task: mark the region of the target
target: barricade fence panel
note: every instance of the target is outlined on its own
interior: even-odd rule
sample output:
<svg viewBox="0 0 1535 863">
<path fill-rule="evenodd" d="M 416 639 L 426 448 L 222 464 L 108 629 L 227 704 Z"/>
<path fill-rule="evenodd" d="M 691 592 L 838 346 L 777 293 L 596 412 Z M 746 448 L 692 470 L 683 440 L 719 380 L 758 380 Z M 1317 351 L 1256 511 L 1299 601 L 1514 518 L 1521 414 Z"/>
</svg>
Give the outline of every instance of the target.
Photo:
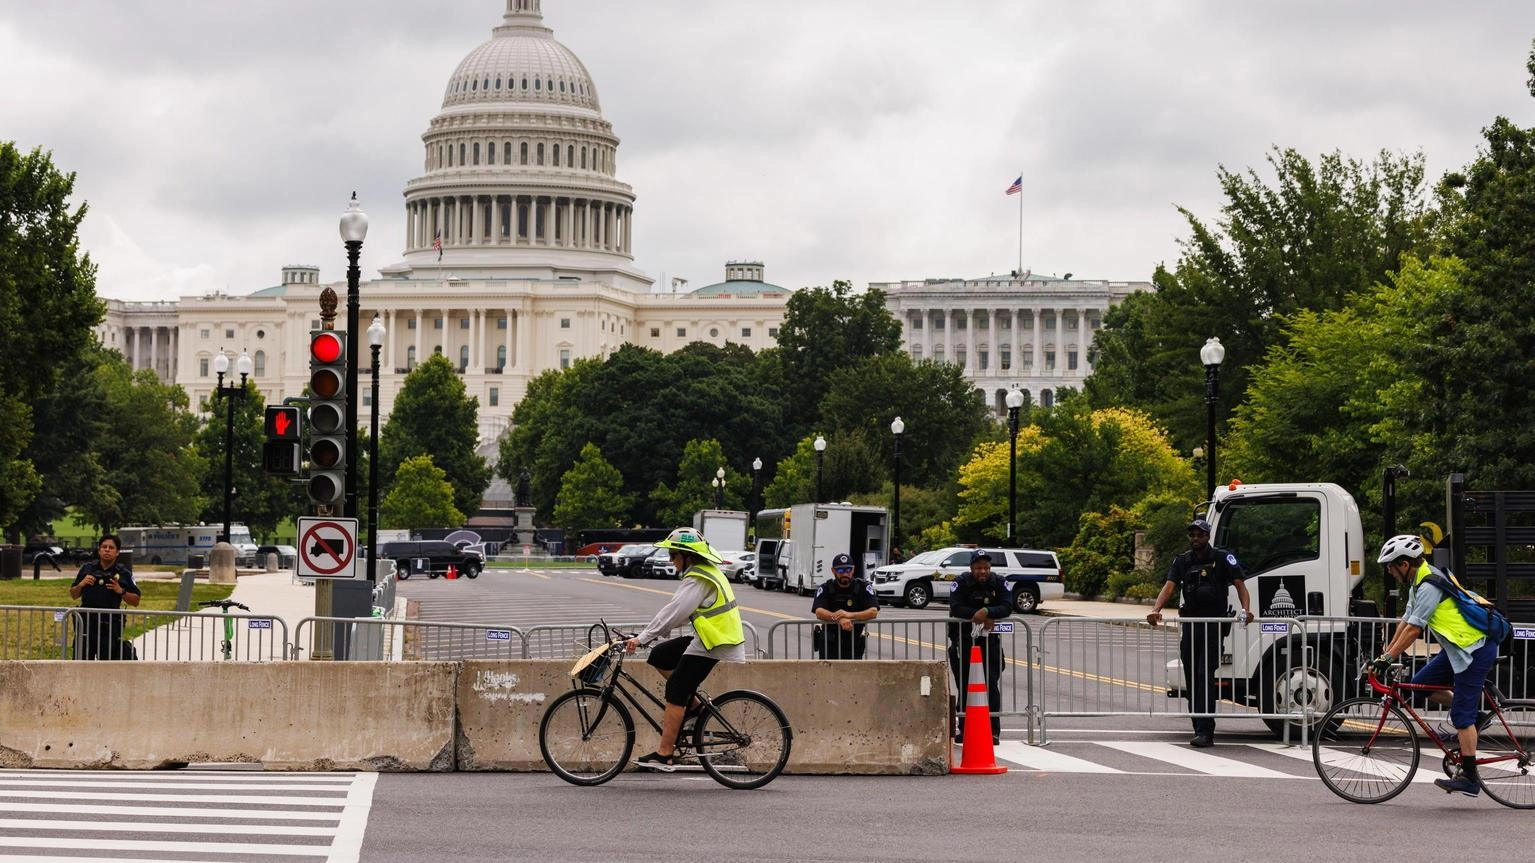
<svg viewBox="0 0 1535 863">
<path fill-rule="evenodd" d="M 601 642 L 603 637 L 602 622 L 591 621 L 585 623 L 542 625 L 529 628 L 525 634 L 525 659 L 558 659 L 579 657 Z M 765 656 L 757 630 L 751 623 L 742 621 L 748 659 Z M 631 635 L 642 631 L 650 621 L 605 622 L 615 634 Z M 691 628 L 685 624 L 661 636 L 656 642 L 678 636 L 692 634 Z"/>
<path fill-rule="evenodd" d="M 0 606 L 0 660 L 59 659 L 68 658 L 71 639 L 68 625 L 72 620 L 67 616 L 72 609 L 68 607 Z"/>
<path fill-rule="evenodd" d="M 338 644 L 345 645 L 350 658 L 383 661 L 447 661 L 471 659 L 524 659 L 526 635 L 516 626 L 375 618 L 306 617 L 296 626 L 294 640 L 294 659 L 313 659 L 319 649 L 335 651 Z"/>
<path fill-rule="evenodd" d="M 161 661 L 277 661 L 285 659 L 288 652 L 288 630 L 285 620 L 269 615 L 155 610 L 70 608 L 66 616 L 70 633 L 68 658 Z"/>
</svg>

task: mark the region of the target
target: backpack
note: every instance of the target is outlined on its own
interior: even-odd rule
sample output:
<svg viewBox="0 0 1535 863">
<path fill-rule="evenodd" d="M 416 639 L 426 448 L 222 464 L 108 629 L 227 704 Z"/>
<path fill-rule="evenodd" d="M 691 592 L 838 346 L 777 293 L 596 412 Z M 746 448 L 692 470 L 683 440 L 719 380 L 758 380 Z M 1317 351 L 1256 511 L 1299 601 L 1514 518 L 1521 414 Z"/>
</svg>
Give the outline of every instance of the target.
<svg viewBox="0 0 1535 863">
<path fill-rule="evenodd" d="M 1501 645 L 1512 636 L 1512 626 L 1506 616 L 1484 597 L 1461 586 L 1452 575 L 1435 570 L 1423 579 L 1424 583 L 1431 584 L 1454 600 L 1458 609 L 1470 625 L 1483 633 L 1496 644 Z"/>
</svg>

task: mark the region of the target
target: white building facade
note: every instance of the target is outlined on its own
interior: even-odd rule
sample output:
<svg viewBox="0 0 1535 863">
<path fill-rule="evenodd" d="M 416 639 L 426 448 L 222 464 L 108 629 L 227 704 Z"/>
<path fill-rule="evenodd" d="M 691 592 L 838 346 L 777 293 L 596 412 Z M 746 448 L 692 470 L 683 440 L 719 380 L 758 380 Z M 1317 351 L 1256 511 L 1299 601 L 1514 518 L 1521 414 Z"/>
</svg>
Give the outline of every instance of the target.
<svg viewBox="0 0 1535 863">
<path fill-rule="evenodd" d="M 1032 405 L 1052 406 L 1061 388 L 1080 390 L 1091 369 L 1086 357 L 1107 310 L 1134 292 L 1152 290 L 1151 283 L 1070 279 L 1026 273 L 1021 277 L 997 276 L 971 280 L 941 279 L 869 284 L 885 293 L 887 308 L 901 324 L 903 347 L 913 359 L 956 363 L 986 396 L 987 403 L 998 416 L 1006 415 L 1005 394 L 1014 385 L 1028 392 Z"/>
<path fill-rule="evenodd" d="M 656 293 L 651 278 L 633 267 L 634 192 L 617 175 L 618 138 L 602 114 L 595 86 L 581 61 L 543 25 L 539 0 L 506 0 L 505 13 L 488 40 L 469 53 L 449 78 L 441 110 L 423 133 L 422 174 L 405 184 L 406 242 L 403 259 L 360 285 L 360 331 L 378 314 L 388 331 L 380 356 L 380 414 L 387 417 L 406 372 L 435 352 L 449 358 L 480 405 L 481 440 L 492 440 L 508 427 L 513 408 L 537 375 L 587 357 L 603 358 L 627 342 L 667 352 L 696 341 L 740 343 L 758 351 L 775 345 L 789 292 L 762 281 L 759 262 L 753 279 L 735 279 L 691 293 Z M 308 382 L 308 333 L 319 325 L 320 270 L 314 266 L 283 266 L 280 284 L 242 296 L 216 293 L 169 303 L 108 302 L 107 320 L 97 329 L 103 343 L 187 390 L 196 405 L 209 399 L 216 384 L 212 361 L 218 352 L 251 354 L 254 382 L 269 404 L 302 393 Z M 369 353 L 365 340 L 360 347 L 363 417 L 370 406 Z M 345 282 L 330 282 L 341 300 L 338 328 L 344 327 Z"/>
</svg>

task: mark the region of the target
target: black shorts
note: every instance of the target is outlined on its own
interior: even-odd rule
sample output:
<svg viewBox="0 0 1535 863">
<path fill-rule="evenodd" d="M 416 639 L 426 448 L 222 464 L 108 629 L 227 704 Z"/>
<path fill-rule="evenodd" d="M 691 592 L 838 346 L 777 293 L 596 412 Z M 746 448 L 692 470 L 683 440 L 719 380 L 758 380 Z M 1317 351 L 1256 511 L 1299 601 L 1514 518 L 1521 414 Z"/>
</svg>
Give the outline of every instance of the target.
<svg viewBox="0 0 1535 863">
<path fill-rule="evenodd" d="M 647 663 L 660 670 L 670 672 L 665 689 L 665 699 L 669 705 L 686 707 L 690 705 L 693 697 L 701 683 L 719 661 L 711 657 L 698 655 L 685 655 L 684 652 L 693 640 L 693 635 L 676 637 L 662 642 L 651 649 Z"/>
</svg>

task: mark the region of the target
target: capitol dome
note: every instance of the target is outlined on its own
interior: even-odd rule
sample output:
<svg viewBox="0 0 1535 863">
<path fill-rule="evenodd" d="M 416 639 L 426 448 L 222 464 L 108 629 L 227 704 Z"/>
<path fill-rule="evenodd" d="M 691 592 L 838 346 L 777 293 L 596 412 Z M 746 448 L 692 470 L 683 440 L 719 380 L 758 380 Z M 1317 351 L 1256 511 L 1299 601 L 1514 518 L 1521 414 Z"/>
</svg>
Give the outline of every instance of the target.
<svg viewBox="0 0 1535 863">
<path fill-rule="evenodd" d="M 633 190 L 616 176 L 618 138 L 602 116 L 596 88 L 583 62 L 542 23 L 541 0 L 505 0 L 505 13 L 489 39 L 472 50 L 455 68 L 446 85 L 441 109 L 424 134 L 424 173 L 406 184 L 407 228 L 405 262 L 382 271 L 387 277 L 436 278 L 450 272 L 459 278 L 590 280 L 646 292 L 654 281 L 632 267 Z"/>
</svg>

